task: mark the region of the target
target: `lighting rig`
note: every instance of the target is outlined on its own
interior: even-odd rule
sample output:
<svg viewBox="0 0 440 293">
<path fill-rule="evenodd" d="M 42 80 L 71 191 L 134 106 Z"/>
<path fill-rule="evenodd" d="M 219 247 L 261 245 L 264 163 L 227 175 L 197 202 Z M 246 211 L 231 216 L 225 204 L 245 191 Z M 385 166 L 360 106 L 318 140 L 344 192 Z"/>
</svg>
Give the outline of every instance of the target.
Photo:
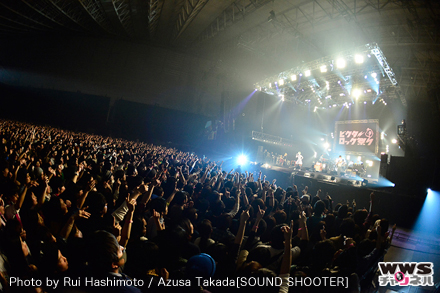
<svg viewBox="0 0 440 293">
<path fill-rule="evenodd" d="M 256 90 L 272 95 L 278 96 L 282 100 L 304 105 L 310 105 L 315 110 L 343 106 L 349 107 L 357 103 L 362 104 L 381 102 L 385 105 L 389 102 L 399 98 L 405 106 L 406 101 L 399 87 L 393 71 L 377 43 L 372 43 L 333 55 L 324 57 L 301 65 L 272 76 L 258 82 L 254 85 Z"/>
</svg>

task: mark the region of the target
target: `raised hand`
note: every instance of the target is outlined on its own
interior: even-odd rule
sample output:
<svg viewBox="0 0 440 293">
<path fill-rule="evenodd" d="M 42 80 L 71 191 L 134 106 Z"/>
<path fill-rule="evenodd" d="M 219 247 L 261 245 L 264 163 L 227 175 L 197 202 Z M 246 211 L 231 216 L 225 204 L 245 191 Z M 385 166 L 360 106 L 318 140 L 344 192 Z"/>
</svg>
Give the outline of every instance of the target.
<svg viewBox="0 0 440 293">
<path fill-rule="evenodd" d="M 293 219 L 290 224 L 290 226 L 285 226 L 281 227 L 285 240 L 285 241 L 289 241 L 290 242 L 292 237 L 293 225 Z"/>
<path fill-rule="evenodd" d="M 245 210 L 243 210 L 240 216 L 240 220 L 242 223 L 247 221 L 250 217 L 249 212 L 250 206 L 247 206 L 249 207 Z"/>
<path fill-rule="evenodd" d="M 84 207 L 84 208 L 78 210 L 74 215 L 75 220 L 78 220 L 80 218 L 88 219 L 91 215 L 90 213 L 85 211 L 85 210 L 89 208 L 88 207 Z"/>
<path fill-rule="evenodd" d="M 259 207 L 261 206 L 258 206 L 258 211 L 256 215 L 256 221 L 261 221 L 261 220 L 263 217 L 265 213 L 265 210 L 263 210 Z"/>
<path fill-rule="evenodd" d="M 126 202 L 128 208 L 130 213 L 131 212 L 134 211 L 136 204 L 137 203 L 135 198 L 134 198 L 130 200 L 130 197 L 128 196 L 127 195 Z"/>
</svg>

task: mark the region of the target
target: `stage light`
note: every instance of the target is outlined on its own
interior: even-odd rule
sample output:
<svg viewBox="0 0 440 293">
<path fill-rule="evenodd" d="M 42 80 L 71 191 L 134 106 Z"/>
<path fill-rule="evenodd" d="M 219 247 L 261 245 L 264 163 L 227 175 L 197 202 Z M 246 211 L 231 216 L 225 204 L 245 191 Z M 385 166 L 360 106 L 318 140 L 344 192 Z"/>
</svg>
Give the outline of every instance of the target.
<svg viewBox="0 0 440 293">
<path fill-rule="evenodd" d="M 361 156 L 359 156 L 357 157 L 358 161 L 361 161 Z"/>
<path fill-rule="evenodd" d="M 307 77 L 311 75 L 311 71 L 310 70 L 306 70 L 305 73 L 306 78 Z"/>
<path fill-rule="evenodd" d="M 324 141 L 326 139 L 322 138 L 321 137 L 321 141 Z"/>
<path fill-rule="evenodd" d="M 279 85 L 284 85 L 284 79 L 280 79 L 279 81 Z"/>
<path fill-rule="evenodd" d="M 269 83 L 269 88 L 273 87 L 272 86 L 272 83 Z"/>
<path fill-rule="evenodd" d="M 324 148 L 329 148 L 330 144 L 327 142 L 324 143 Z"/>
<path fill-rule="evenodd" d="M 336 104 L 333 104 L 333 107 L 336 107 Z"/>
<path fill-rule="evenodd" d="M 368 78 L 366 74 L 364 77 L 366 80 Z"/>
<path fill-rule="evenodd" d="M 357 89 L 353 90 L 353 95 L 357 100 L 361 94 L 361 90 Z"/>
<path fill-rule="evenodd" d="M 370 167 L 374 166 L 373 165 L 373 161 L 369 160 L 366 160 L 367 165 Z"/>
<path fill-rule="evenodd" d="M 381 132 L 381 140 L 383 140 L 385 135 L 385 133 L 383 132 Z"/>
<path fill-rule="evenodd" d="M 323 73 L 327 72 L 327 67 L 328 66 L 324 65 L 320 67 L 321 72 Z"/>
<path fill-rule="evenodd" d="M 242 154 L 243 155 L 240 155 L 237 159 L 238 166 L 239 165 L 241 166 L 244 165 L 248 162 L 248 160 L 246 156 Z"/>
<path fill-rule="evenodd" d="M 292 75 L 291 78 L 292 81 L 296 81 L 297 79 L 296 75 Z"/>
<path fill-rule="evenodd" d="M 348 155 L 346 156 L 347 160 L 350 160 L 350 155 Z"/>
<path fill-rule="evenodd" d="M 364 57 L 362 55 L 356 54 L 355 57 L 355 62 L 359 64 L 364 62 Z"/>
<path fill-rule="evenodd" d="M 397 140 L 396 139 L 392 139 L 391 143 L 392 142 L 394 144 L 398 143 L 397 142 Z"/>
<path fill-rule="evenodd" d="M 370 75 L 374 78 L 378 77 L 377 76 L 377 73 L 374 72 Z"/>
<path fill-rule="evenodd" d="M 364 104 L 367 104 L 366 100 L 365 102 L 364 100 Z"/>
<path fill-rule="evenodd" d="M 336 62 L 337 68 L 345 68 L 346 64 L 346 63 L 345 59 L 341 58 L 338 58 Z"/>
</svg>

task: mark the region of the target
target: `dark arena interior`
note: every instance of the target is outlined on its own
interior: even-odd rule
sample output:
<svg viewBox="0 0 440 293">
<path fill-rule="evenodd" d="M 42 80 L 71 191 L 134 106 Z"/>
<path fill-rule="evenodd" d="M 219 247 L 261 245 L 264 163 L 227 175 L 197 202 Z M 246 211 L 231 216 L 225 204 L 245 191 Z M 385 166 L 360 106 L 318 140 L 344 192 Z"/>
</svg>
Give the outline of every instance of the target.
<svg viewBox="0 0 440 293">
<path fill-rule="evenodd" d="M 229 290 L 255 292 L 440 292 L 440 0 L 0 0 L 0 292 L 225 292 Z"/>
</svg>

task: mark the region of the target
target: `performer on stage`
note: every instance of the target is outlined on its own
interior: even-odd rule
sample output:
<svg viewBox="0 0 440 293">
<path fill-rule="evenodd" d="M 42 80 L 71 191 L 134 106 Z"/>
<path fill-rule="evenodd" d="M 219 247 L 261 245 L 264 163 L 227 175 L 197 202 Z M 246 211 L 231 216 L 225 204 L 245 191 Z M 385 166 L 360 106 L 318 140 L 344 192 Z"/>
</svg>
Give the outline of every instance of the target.
<svg viewBox="0 0 440 293">
<path fill-rule="evenodd" d="M 299 169 L 301 169 L 302 165 L 303 155 L 302 157 L 301 152 L 298 152 L 296 155 L 297 160 L 296 161 L 296 165 L 299 165 Z"/>
<path fill-rule="evenodd" d="M 341 174 L 345 172 L 345 166 L 346 164 L 344 159 L 343 159 L 341 155 L 340 155 L 336 161 L 337 170 L 338 174 Z"/>
</svg>

